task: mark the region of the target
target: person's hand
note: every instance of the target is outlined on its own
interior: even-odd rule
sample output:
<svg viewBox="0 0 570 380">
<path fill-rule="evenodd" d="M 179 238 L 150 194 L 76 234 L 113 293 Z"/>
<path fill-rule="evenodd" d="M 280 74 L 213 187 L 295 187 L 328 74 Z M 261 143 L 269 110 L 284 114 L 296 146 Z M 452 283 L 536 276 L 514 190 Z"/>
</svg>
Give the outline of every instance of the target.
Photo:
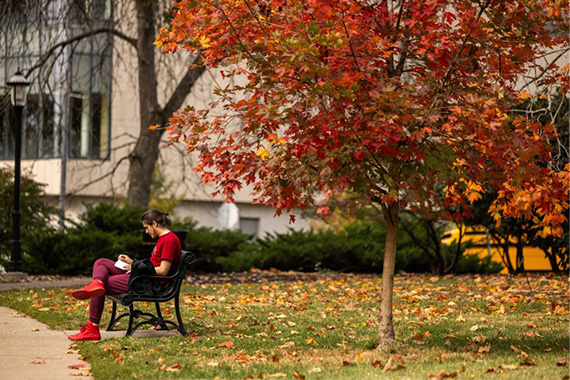
<svg viewBox="0 0 570 380">
<path fill-rule="evenodd" d="M 127 264 L 132 264 L 133 260 L 131 258 L 124 254 L 120 254 L 118 257 L 118 259 L 127 263 Z M 130 265 L 129 266 L 130 269 Z"/>
<path fill-rule="evenodd" d="M 126 269 L 126 274 L 129 274 L 131 271 L 131 264 L 127 264 L 124 268 L 125 271 Z"/>
</svg>

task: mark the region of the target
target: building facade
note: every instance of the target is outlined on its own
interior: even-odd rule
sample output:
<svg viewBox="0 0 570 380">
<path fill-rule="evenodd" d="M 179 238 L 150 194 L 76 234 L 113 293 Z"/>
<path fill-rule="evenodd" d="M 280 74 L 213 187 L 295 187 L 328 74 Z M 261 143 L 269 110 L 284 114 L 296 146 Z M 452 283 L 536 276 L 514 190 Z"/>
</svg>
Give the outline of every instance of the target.
<svg viewBox="0 0 570 380">
<path fill-rule="evenodd" d="M 0 85 L 3 96 L 0 106 L 0 165 L 13 166 L 14 144 L 14 115 L 9 99 L 9 90 L 5 84 L 17 70 L 21 70 L 32 83 L 28 92 L 23 123 L 22 170 L 32 173 L 36 181 L 46 184 L 48 200 L 63 207 L 67 217 L 74 218 L 84 211 L 85 203 L 124 201 L 128 180 L 128 155 L 135 143 L 140 129 L 140 114 L 138 96 L 137 62 L 132 45 L 115 33 L 101 31 L 111 29 L 128 36 L 136 32 L 136 14 L 128 2 L 105 0 L 45 0 L 37 2 L 12 2 L 1 16 L 0 53 Z M 274 217 L 275 210 L 251 203 L 250 193 L 245 190 L 236 195 L 235 206 L 224 206 L 224 199 L 210 196 L 214 189 L 204 186 L 192 170 L 193 158 L 185 152 L 183 146 L 167 146 L 162 142 L 159 160 L 155 172 L 155 197 L 170 199 L 176 206 L 174 214 L 181 219 L 191 217 L 202 226 L 217 228 L 238 228 L 245 232 L 260 235 L 270 232 L 285 232 L 290 228 L 298 229 L 308 227 L 308 221 L 297 215 L 297 222 L 290 225 L 288 216 Z M 158 92 L 163 101 L 176 85 L 177 78 L 187 65 L 188 56 L 162 57 L 156 47 L 148 46 L 157 50 L 159 77 Z M 201 76 L 188 95 L 185 104 L 203 104 L 209 102 L 216 78 L 215 73 L 206 72 Z"/>
</svg>

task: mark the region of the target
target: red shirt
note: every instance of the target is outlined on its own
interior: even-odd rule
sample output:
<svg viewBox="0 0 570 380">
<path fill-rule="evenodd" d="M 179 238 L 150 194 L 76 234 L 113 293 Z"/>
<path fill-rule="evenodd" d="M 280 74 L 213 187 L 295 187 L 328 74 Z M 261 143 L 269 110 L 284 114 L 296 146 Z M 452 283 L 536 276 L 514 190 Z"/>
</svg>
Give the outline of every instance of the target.
<svg viewBox="0 0 570 380">
<path fill-rule="evenodd" d="M 168 275 L 172 274 L 176 271 L 176 267 L 181 255 L 181 244 L 177 235 L 170 231 L 164 235 L 160 236 L 153 250 L 151 255 L 150 260 L 153 263 L 154 267 L 159 267 L 162 260 L 167 260 L 171 262 L 171 266 Z"/>
</svg>

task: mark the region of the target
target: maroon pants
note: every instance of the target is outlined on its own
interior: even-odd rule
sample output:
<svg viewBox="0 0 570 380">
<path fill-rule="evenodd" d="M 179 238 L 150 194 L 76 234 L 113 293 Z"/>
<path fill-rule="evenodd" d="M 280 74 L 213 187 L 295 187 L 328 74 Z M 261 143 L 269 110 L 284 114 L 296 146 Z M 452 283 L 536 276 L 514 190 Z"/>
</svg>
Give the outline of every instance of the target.
<svg viewBox="0 0 570 380">
<path fill-rule="evenodd" d="M 125 271 L 114 266 L 115 261 L 104 258 L 96 260 L 93 266 L 93 279 L 101 281 L 105 288 L 105 294 L 108 295 L 115 295 L 127 292 L 129 275 Z M 91 298 L 89 308 L 89 321 L 95 324 L 99 324 L 104 309 L 105 295 L 103 295 L 103 296 Z"/>
</svg>

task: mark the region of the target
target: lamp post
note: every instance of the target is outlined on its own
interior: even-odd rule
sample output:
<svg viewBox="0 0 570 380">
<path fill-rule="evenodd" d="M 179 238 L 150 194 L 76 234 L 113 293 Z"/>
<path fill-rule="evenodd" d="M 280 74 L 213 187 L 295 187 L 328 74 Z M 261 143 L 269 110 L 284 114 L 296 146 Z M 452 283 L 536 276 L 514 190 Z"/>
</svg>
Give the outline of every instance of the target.
<svg viewBox="0 0 570 380">
<path fill-rule="evenodd" d="M 22 272 L 21 242 L 20 237 L 20 191 L 21 161 L 22 129 L 22 116 L 26 98 L 26 91 L 30 83 L 22 73 L 18 70 L 12 78 L 6 84 L 11 87 L 11 101 L 15 110 L 16 120 L 15 141 L 14 158 L 15 162 L 14 171 L 14 188 L 13 211 L 13 234 L 11 258 L 7 275 L 11 280 L 18 280 L 27 278 L 26 274 Z"/>
</svg>

